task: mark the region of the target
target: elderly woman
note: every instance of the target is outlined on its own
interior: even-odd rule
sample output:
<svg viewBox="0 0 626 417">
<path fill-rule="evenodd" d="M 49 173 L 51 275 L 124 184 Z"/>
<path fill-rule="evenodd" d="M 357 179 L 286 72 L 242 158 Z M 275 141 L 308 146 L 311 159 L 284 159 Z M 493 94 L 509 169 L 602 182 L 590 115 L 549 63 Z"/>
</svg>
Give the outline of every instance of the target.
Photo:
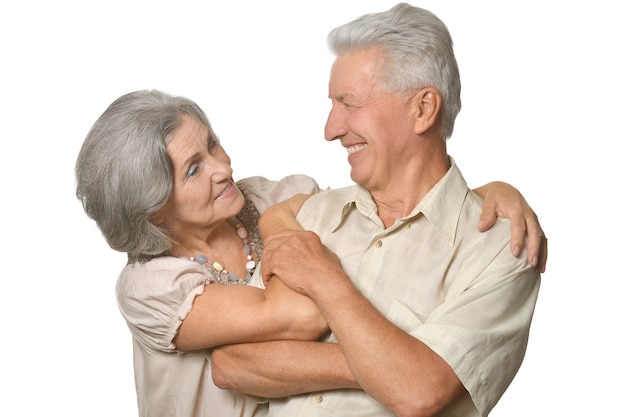
<svg viewBox="0 0 626 417">
<path fill-rule="evenodd" d="M 255 270 L 263 247 L 258 225 L 259 216 L 270 206 L 299 193 L 310 194 L 319 191 L 316 181 L 297 174 L 275 182 L 257 176 L 234 182 L 229 158 L 204 113 L 193 101 L 156 91 L 137 91 L 118 98 L 104 112 L 87 135 L 76 162 L 77 194 L 88 216 L 95 220 L 111 248 L 128 254 L 128 263 L 119 276 L 116 291 L 119 306 L 133 336 L 134 367 L 140 416 L 242 416 L 261 415 L 266 411 L 251 398 L 215 387 L 211 377 L 209 348 L 225 344 L 284 339 L 313 340 L 328 329 L 312 300 L 288 290 L 278 279 L 272 280 L 265 291 L 245 285 Z M 500 186 L 499 197 L 515 213 L 533 213 L 514 188 Z M 293 215 L 298 209 L 295 203 L 293 210 L 273 210 L 283 216 L 266 222 L 269 232 L 278 227 L 298 227 Z M 488 217 L 495 217 L 496 199 L 485 204 Z"/>
</svg>

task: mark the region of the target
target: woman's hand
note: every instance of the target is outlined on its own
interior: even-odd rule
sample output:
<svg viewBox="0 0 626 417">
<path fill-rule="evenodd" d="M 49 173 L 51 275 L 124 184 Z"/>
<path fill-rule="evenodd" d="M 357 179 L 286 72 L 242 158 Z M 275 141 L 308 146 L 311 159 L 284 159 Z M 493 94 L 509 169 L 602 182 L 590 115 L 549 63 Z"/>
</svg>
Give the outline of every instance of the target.
<svg viewBox="0 0 626 417">
<path fill-rule="evenodd" d="M 520 255 L 522 247 L 527 246 L 528 262 L 537 267 L 540 272 L 545 272 L 548 253 L 547 240 L 535 213 L 518 190 L 509 184 L 502 182 L 491 182 L 474 190 L 484 201 L 478 227 L 481 232 L 489 229 L 495 224 L 497 217 L 509 218 L 511 226 L 511 251 L 515 257 Z"/>
</svg>

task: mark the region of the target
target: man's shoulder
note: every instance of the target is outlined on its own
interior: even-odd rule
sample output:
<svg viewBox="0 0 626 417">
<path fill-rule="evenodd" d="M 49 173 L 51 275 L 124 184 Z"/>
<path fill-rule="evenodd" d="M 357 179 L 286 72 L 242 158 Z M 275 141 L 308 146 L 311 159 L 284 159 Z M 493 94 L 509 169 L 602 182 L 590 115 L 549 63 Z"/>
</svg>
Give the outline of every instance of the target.
<svg viewBox="0 0 626 417">
<path fill-rule="evenodd" d="M 313 204 L 323 206 L 334 203 L 344 204 L 355 199 L 358 191 L 355 185 L 349 186 L 331 189 L 331 188 L 323 190 L 318 193 L 307 200 L 307 204 Z"/>
<path fill-rule="evenodd" d="M 326 226 L 332 225 L 337 226 L 346 206 L 355 201 L 355 186 L 349 186 L 340 188 L 324 190 L 312 196 L 304 203 L 299 212 L 297 217 L 301 224 L 309 227 Z"/>
<path fill-rule="evenodd" d="M 478 222 L 483 209 L 483 199 L 472 190 L 468 190 L 466 197 L 463 203 L 459 218 L 459 228 L 464 228 L 466 233 L 470 233 L 475 236 L 484 238 L 488 236 L 493 239 L 497 238 L 502 239 L 506 242 L 510 241 L 510 222 L 508 218 L 498 217 L 494 225 L 486 231 L 482 232 L 478 230 Z"/>
</svg>

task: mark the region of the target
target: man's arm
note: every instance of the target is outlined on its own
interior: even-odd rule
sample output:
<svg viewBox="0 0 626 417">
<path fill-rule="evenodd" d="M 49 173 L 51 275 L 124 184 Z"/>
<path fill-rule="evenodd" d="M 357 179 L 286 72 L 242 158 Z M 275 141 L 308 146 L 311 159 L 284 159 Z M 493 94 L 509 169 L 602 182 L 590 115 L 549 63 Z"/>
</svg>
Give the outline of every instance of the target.
<svg viewBox="0 0 626 417">
<path fill-rule="evenodd" d="M 354 286 L 343 270 L 335 254 L 323 245 L 316 233 L 290 231 L 274 235 L 267 241 L 262 264 L 263 277 L 266 281 L 275 276 L 287 279 L 286 284 L 295 291 L 311 297 L 325 317 L 337 340 L 348 367 L 361 387 L 373 397 L 399 415 L 432 415 L 454 404 L 465 392 L 460 380 L 449 365 L 426 345 L 390 322 L 376 310 L 373 306 Z M 307 355 L 300 355 L 300 361 L 304 361 Z"/>
<path fill-rule="evenodd" d="M 425 416 L 435 415 L 453 405 L 465 392 L 463 386 L 451 367 L 438 355 L 422 342 L 399 328 L 382 316 L 362 294 L 355 288 L 347 277 L 343 278 L 338 274 L 333 274 L 334 278 L 317 284 L 312 281 L 306 287 L 307 294 L 314 300 L 326 318 L 344 354 L 349 367 L 364 390 L 399 416 Z"/>
<path fill-rule="evenodd" d="M 230 389 L 262 397 L 276 398 L 316 391 L 347 388 L 359 388 L 338 345 L 333 343 L 289 341 L 268 342 L 221 346 L 213 350 L 212 357 L 213 380 L 219 388 Z"/>
<path fill-rule="evenodd" d="M 266 246 L 262 265 L 264 280 L 274 276 L 279 277 L 292 289 L 308 296 L 316 303 L 331 328 L 346 359 L 347 365 L 363 390 L 393 411 L 396 415 L 427 416 L 436 415 L 455 405 L 458 399 L 465 395 L 465 389 L 459 378 L 445 360 L 417 338 L 395 325 L 378 312 L 374 307 L 355 287 L 343 271 L 334 254 L 320 242 L 319 237 L 311 232 L 286 232 L 269 238 Z M 537 271 L 533 266 L 528 265 L 511 272 L 511 276 L 503 280 L 502 271 L 491 272 L 494 285 L 485 284 L 477 287 L 481 291 L 489 292 L 490 287 L 498 290 L 496 297 L 512 299 L 521 295 L 511 283 L 527 288 L 535 287 Z M 517 310 L 519 303 L 502 302 L 500 308 L 508 308 L 503 318 L 514 331 L 517 320 L 512 320 L 511 316 L 525 313 Z M 494 310 L 495 316 L 488 319 L 498 323 L 498 310 Z M 508 285 L 494 284 L 506 281 Z"/>
</svg>

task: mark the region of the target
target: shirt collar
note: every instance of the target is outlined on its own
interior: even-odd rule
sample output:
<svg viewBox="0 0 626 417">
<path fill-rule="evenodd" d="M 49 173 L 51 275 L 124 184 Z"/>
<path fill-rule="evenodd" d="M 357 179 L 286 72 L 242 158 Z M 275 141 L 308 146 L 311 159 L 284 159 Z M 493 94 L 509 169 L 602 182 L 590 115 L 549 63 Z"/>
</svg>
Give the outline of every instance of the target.
<svg viewBox="0 0 626 417">
<path fill-rule="evenodd" d="M 427 219 L 449 245 L 453 246 L 455 240 L 458 223 L 463 204 L 466 198 L 468 191 L 467 184 L 453 159 L 449 157 L 451 166 L 446 174 L 442 178 L 430 191 L 418 205 L 415 210 L 421 211 Z"/>
<path fill-rule="evenodd" d="M 448 171 L 417 205 L 408 216 L 400 219 L 389 230 L 394 229 L 400 225 L 413 220 L 422 214 L 438 232 L 441 237 L 452 247 L 454 243 L 459 216 L 468 191 L 467 185 L 453 158 L 449 157 L 450 167 Z M 340 216 L 336 221 L 335 231 L 340 227 L 348 213 L 355 209 L 382 227 L 382 222 L 377 214 L 377 208 L 369 191 L 361 185 L 356 184 L 346 189 L 342 211 Z"/>
</svg>

